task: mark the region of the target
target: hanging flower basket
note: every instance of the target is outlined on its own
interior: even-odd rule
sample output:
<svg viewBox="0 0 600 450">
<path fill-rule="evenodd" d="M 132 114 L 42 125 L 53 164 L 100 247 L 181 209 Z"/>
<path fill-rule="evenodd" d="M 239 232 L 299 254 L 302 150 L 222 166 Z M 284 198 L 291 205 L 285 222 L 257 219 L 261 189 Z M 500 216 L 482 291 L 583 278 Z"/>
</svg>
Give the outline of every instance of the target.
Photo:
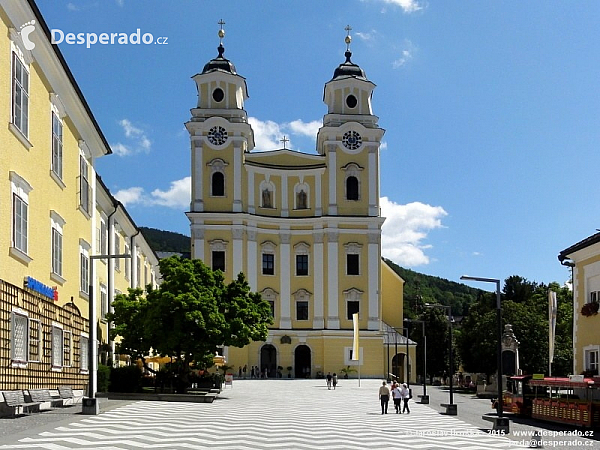
<svg viewBox="0 0 600 450">
<path fill-rule="evenodd" d="M 598 314 L 598 312 L 600 304 L 596 302 L 592 302 L 584 304 L 581 310 L 581 314 L 585 316 L 590 316 Z"/>
</svg>

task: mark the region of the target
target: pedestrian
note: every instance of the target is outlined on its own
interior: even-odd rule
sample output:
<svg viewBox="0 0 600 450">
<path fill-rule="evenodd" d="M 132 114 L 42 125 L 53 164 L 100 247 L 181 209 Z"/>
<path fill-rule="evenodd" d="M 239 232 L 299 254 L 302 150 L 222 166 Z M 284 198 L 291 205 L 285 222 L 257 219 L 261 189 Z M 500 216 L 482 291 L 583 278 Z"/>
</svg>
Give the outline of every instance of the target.
<svg viewBox="0 0 600 450">
<path fill-rule="evenodd" d="M 327 376 L 326 377 L 327 387 L 329 391 L 331 389 L 332 381 L 333 376 L 332 378 L 331 372 L 328 372 Z"/>
<path fill-rule="evenodd" d="M 332 377 L 333 388 L 335 391 L 338 382 L 338 378 L 336 373 L 334 373 Z"/>
<path fill-rule="evenodd" d="M 247 365 L 244 365 L 243 370 L 243 378 L 246 379 Z"/>
<path fill-rule="evenodd" d="M 238 375 L 238 376 L 241 380 L 242 376 L 242 368 L 243 367 L 239 366 Z"/>
<path fill-rule="evenodd" d="M 254 379 L 255 375 L 254 365 L 253 367 L 252 365 L 251 370 L 251 379 Z"/>
<path fill-rule="evenodd" d="M 404 383 L 403 382 L 401 390 L 400 388 L 401 397 L 403 401 L 403 405 L 402 412 L 405 412 L 409 415 L 410 411 L 408 404 L 410 399 L 410 391 L 408 388 L 406 383 Z"/>
<path fill-rule="evenodd" d="M 400 414 L 402 413 L 401 409 L 402 393 L 401 395 L 400 385 L 395 383 L 394 383 L 392 387 L 393 387 L 392 392 L 392 396 L 396 413 L 396 414 Z"/>
<path fill-rule="evenodd" d="M 379 389 L 379 397 L 381 404 L 382 415 L 383 414 L 387 414 L 388 404 L 389 403 L 390 391 L 385 380 L 384 382 L 383 380 L 382 385 Z"/>
</svg>

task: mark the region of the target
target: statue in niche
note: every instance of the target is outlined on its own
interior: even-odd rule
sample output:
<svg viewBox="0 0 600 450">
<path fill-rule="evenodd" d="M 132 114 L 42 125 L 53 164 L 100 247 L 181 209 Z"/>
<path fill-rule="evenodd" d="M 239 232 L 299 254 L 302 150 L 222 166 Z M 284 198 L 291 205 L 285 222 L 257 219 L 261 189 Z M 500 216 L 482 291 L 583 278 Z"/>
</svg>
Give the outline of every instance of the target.
<svg viewBox="0 0 600 450">
<path fill-rule="evenodd" d="M 297 195 L 297 209 L 307 209 L 307 196 L 306 192 L 302 189 Z"/>
<path fill-rule="evenodd" d="M 271 191 L 267 188 L 265 188 L 262 192 L 262 207 L 267 208 L 272 208 Z"/>
</svg>

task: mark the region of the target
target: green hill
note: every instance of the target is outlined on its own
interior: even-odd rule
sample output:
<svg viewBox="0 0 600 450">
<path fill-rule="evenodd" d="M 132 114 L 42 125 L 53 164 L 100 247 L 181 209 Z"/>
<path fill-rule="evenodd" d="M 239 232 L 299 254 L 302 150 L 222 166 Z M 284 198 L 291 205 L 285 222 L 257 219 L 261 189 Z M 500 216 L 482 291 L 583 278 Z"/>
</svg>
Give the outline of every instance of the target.
<svg viewBox="0 0 600 450">
<path fill-rule="evenodd" d="M 190 237 L 179 233 L 155 229 L 154 228 L 140 227 L 140 229 L 144 237 L 152 249 L 156 252 L 174 252 L 186 254 L 190 254 Z"/>
<path fill-rule="evenodd" d="M 389 266 L 401 277 L 405 280 L 404 291 L 404 304 L 405 312 L 409 315 L 425 303 L 438 303 L 451 306 L 453 314 L 457 316 L 462 316 L 466 315 L 470 304 L 476 301 L 479 294 L 483 291 L 463 284 L 450 281 L 439 277 L 427 275 L 408 269 L 403 268 L 389 260 L 385 259 Z"/>
</svg>

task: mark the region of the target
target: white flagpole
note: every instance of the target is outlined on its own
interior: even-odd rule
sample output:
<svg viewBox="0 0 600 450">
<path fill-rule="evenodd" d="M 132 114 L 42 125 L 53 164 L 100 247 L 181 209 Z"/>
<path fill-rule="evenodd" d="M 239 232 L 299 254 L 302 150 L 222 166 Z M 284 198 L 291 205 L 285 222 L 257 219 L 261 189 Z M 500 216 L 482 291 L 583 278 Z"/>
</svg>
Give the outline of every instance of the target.
<svg viewBox="0 0 600 450">
<path fill-rule="evenodd" d="M 360 358 L 359 335 L 359 322 L 358 313 L 353 313 L 353 328 L 354 332 L 353 341 L 353 345 L 352 360 L 358 361 L 358 385 L 360 388 L 361 382 L 360 374 L 361 364 Z"/>
<path fill-rule="evenodd" d="M 557 314 L 557 301 L 556 292 L 549 290 L 548 294 L 549 308 L 549 376 L 552 377 L 552 364 L 554 356 L 555 327 Z"/>
</svg>

